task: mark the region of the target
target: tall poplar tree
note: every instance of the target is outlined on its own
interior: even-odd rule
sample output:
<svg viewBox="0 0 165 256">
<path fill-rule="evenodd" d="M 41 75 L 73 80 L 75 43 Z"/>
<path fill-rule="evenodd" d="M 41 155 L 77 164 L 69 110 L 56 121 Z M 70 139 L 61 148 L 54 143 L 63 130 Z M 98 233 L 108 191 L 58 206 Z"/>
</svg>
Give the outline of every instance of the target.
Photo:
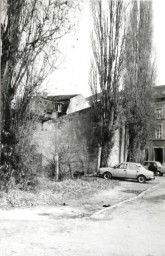
<svg viewBox="0 0 165 256">
<path fill-rule="evenodd" d="M 128 161 L 142 161 L 140 153 L 145 147 L 153 130 L 154 124 L 154 113 L 152 103 L 152 88 L 151 88 L 154 83 L 155 75 L 155 71 L 153 59 L 152 48 L 152 1 L 133 1 L 131 4 L 130 11 L 129 20 L 127 28 L 125 50 L 124 86 L 123 100 L 123 104 L 124 114 L 126 118 L 126 124 L 128 131 L 129 136 L 128 151 Z"/>
<path fill-rule="evenodd" d="M 123 65 L 124 57 L 124 50 L 125 18 L 125 9 L 126 7 L 124 1 L 115 0 L 111 1 L 111 0 L 104 1 L 100 0 L 91 1 L 91 8 L 93 16 L 93 29 L 91 37 L 93 54 L 93 59 L 91 62 L 90 85 L 93 94 L 97 97 L 98 89 L 101 93 L 100 103 L 98 107 L 95 103 L 97 120 L 100 124 L 99 129 L 99 143 L 101 151 L 101 165 L 105 167 L 108 163 L 108 158 L 112 148 L 114 141 L 114 136 L 115 130 L 117 126 L 120 108 L 120 90 Z"/>
</svg>

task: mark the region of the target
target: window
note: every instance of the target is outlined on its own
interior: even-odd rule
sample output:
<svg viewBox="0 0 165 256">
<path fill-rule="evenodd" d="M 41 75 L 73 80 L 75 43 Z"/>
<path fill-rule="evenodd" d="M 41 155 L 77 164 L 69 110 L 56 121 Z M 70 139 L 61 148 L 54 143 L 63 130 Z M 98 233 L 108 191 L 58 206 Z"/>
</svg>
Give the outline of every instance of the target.
<svg viewBox="0 0 165 256">
<path fill-rule="evenodd" d="M 129 164 L 129 169 L 134 170 L 139 170 L 140 166 L 136 164 L 132 163 L 133 164 Z"/>
<path fill-rule="evenodd" d="M 58 104 L 58 110 L 56 111 L 61 112 L 62 112 L 62 105 L 60 104 Z"/>
<path fill-rule="evenodd" d="M 156 163 L 158 167 L 162 167 L 161 163 L 160 162 L 156 162 Z"/>
<path fill-rule="evenodd" d="M 157 119 L 161 119 L 162 118 L 163 110 L 162 108 L 156 108 L 155 111 L 156 117 Z"/>
<path fill-rule="evenodd" d="M 163 125 L 161 124 L 157 126 L 157 129 L 155 135 L 157 140 L 158 139 L 162 139 L 163 135 Z"/>
<path fill-rule="evenodd" d="M 155 163 L 151 162 L 149 166 L 150 167 L 157 167 Z"/>
<path fill-rule="evenodd" d="M 126 169 L 127 168 L 127 164 L 125 163 L 123 163 L 119 165 L 118 168 L 122 169 Z"/>
</svg>

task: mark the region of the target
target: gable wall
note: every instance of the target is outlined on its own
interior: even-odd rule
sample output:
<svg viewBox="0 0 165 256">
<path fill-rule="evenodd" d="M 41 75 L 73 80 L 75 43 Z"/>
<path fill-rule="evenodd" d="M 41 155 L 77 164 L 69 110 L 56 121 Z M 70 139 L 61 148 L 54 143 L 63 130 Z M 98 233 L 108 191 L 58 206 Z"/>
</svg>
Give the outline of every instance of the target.
<svg viewBox="0 0 165 256">
<path fill-rule="evenodd" d="M 92 173 L 97 171 L 98 148 L 98 133 L 97 135 L 95 124 L 93 124 L 91 116 L 91 108 L 89 108 L 84 110 L 71 114 L 61 117 L 55 120 L 50 120 L 43 123 L 44 124 L 38 123 L 37 124 L 32 136 L 32 144 L 37 146 L 37 151 L 42 154 L 42 165 L 43 167 L 50 164 L 55 155 L 57 151 L 60 157 L 61 165 L 66 164 L 67 161 L 70 161 L 73 171 L 83 171 L 88 173 Z M 124 160 L 119 156 L 123 155 L 123 152 L 120 152 L 120 134 L 117 129 L 115 136 L 114 146 L 111 153 L 109 160 L 109 166 L 116 165 L 120 160 Z"/>
</svg>

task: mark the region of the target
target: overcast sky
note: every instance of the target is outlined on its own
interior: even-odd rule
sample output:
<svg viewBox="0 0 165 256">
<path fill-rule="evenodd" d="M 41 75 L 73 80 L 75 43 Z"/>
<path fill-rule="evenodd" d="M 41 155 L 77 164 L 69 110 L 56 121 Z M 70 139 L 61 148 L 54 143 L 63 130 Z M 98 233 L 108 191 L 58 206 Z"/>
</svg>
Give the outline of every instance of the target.
<svg viewBox="0 0 165 256">
<path fill-rule="evenodd" d="M 78 28 L 77 32 L 73 32 L 72 35 L 67 37 L 63 42 L 62 46 L 65 57 L 58 71 L 52 74 L 52 76 L 48 79 L 46 88 L 47 88 L 48 93 L 55 94 L 69 94 L 80 93 L 87 97 L 91 94 L 88 83 L 89 68 L 90 60 L 90 35 L 89 31 L 91 26 L 90 15 L 90 10 L 87 4 L 85 7 L 80 16 L 79 28 Z M 165 0 L 153 0 L 153 11 L 154 17 L 153 21 L 154 23 L 154 35 L 153 40 L 155 51 L 156 60 L 157 66 L 157 74 L 156 85 L 165 85 L 165 69 L 164 65 L 165 59 L 165 36 L 164 32 L 165 18 Z"/>
<path fill-rule="evenodd" d="M 154 44 L 156 52 L 157 58 L 156 57 L 157 67 L 157 76 L 156 85 L 165 85 L 165 32 L 164 34 L 165 28 L 164 30 L 165 24 L 165 0 L 154 0 L 153 2 L 154 20 Z"/>
</svg>

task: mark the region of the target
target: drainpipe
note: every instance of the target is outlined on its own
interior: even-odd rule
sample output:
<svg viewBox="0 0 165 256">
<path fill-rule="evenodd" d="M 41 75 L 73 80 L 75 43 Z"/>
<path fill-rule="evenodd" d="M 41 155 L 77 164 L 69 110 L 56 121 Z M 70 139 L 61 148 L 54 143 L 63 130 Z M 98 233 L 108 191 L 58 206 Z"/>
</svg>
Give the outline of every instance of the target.
<svg viewBox="0 0 165 256">
<path fill-rule="evenodd" d="M 55 163 L 56 163 L 55 168 L 56 170 L 55 169 L 56 173 L 56 181 L 60 180 L 59 179 L 59 157 L 57 152 L 55 158 Z"/>
</svg>

